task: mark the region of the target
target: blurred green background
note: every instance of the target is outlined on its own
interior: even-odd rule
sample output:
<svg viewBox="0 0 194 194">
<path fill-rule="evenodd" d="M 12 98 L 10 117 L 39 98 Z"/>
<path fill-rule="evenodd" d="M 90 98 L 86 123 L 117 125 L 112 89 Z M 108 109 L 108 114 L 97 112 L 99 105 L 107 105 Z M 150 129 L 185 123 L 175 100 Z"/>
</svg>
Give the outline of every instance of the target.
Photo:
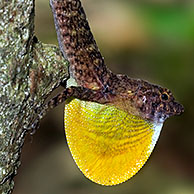
<svg viewBox="0 0 194 194">
<path fill-rule="evenodd" d="M 14 194 L 59 194 L 63 193 L 74 194 L 113 194 L 117 193 L 126 194 L 194 194 L 194 129 L 193 125 L 194 115 L 194 18 L 194 1 L 168 0 L 147 0 L 142 1 L 118 0 L 82 0 L 86 12 L 93 32 L 101 51 L 105 57 L 108 67 L 114 72 L 127 74 L 131 77 L 145 79 L 149 81 L 169 88 L 175 95 L 178 101 L 184 105 L 185 109 L 185 113 L 179 117 L 173 117 L 166 121 L 155 149 L 150 158 L 144 167 L 137 175 L 127 182 L 117 186 L 111 187 L 100 186 L 93 183 L 84 177 L 77 167 L 72 158 L 66 144 L 63 127 L 63 111 L 64 105 L 59 106 L 48 114 L 41 124 L 41 128 L 37 130 L 36 134 L 32 136 L 29 135 L 26 139 L 22 154 L 22 163 L 15 180 L 15 187 Z M 44 43 L 53 44 L 57 44 L 56 34 L 50 9 L 48 0 L 36 0 L 36 36 Z"/>
</svg>

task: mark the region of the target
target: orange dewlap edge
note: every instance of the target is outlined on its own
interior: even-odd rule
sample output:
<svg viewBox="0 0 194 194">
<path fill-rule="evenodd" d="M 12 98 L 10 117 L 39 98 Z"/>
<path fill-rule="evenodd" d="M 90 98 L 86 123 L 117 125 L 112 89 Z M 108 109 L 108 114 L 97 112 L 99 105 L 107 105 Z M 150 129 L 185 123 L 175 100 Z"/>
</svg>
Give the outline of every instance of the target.
<svg viewBox="0 0 194 194">
<path fill-rule="evenodd" d="M 118 184 L 124 182 L 136 174 L 143 166 L 149 157 L 159 136 L 163 124 L 157 125 L 147 121 L 139 117 L 132 115 L 112 106 L 98 104 L 98 103 L 82 101 L 77 99 L 74 99 L 65 105 L 65 131 L 68 145 L 72 155 L 77 165 L 86 177 L 98 184 L 109 186 Z"/>
</svg>

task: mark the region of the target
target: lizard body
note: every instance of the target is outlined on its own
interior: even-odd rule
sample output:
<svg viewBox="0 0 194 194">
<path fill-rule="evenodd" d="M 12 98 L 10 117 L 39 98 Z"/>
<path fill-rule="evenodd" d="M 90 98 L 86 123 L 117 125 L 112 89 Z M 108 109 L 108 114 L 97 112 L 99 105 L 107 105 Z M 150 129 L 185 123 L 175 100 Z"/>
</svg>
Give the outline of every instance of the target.
<svg viewBox="0 0 194 194">
<path fill-rule="evenodd" d="M 76 163 L 85 176 L 97 183 L 104 185 L 115 185 L 127 180 L 139 171 L 149 157 L 159 136 L 164 121 L 169 117 L 175 115 L 180 115 L 184 110 L 182 105 L 176 102 L 171 92 L 167 89 L 139 79 L 133 79 L 125 75 L 119 75 L 115 74 L 108 69 L 91 32 L 85 13 L 81 4 L 80 0 L 50 0 L 50 4 L 52 9 L 59 45 L 64 57 L 68 59 L 70 63 L 69 69 L 70 75 L 70 79 L 65 90 L 50 101 L 42 112 L 42 116 L 48 110 L 65 101 L 65 130 L 69 147 Z"/>
</svg>

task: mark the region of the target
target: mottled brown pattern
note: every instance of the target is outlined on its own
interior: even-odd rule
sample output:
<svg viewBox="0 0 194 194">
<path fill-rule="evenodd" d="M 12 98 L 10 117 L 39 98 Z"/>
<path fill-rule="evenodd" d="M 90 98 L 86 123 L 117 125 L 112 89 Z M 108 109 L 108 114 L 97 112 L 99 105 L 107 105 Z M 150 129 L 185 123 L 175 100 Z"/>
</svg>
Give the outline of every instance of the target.
<svg viewBox="0 0 194 194">
<path fill-rule="evenodd" d="M 111 73 L 106 67 L 104 63 L 104 60 L 97 46 L 93 36 L 90 30 L 89 24 L 88 24 L 85 13 L 81 5 L 81 2 L 76 0 L 74 1 L 61 1 L 63 0 L 55 1 L 51 1 L 50 3 L 52 8 L 58 37 L 60 47 L 62 52 L 65 57 L 67 57 L 71 64 L 70 69 L 71 74 L 79 85 L 87 88 L 94 89 L 94 90 L 103 88 L 108 78 Z"/>
<path fill-rule="evenodd" d="M 64 56 L 67 57 L 70 62 L 70 74 L 76 81 L 79 87 L 74 87 L 68 88 L 51 101 L 49 103 L 47 108 L 51 108 L 62 102 L 72 96 L 84 100 L 92 101 L 104 104 L 108 104 L 116 106 L 128 112 L 142 117 L 146 119 L 158 122 L 162 122 L 170 116 L 180 114 L 184 111 L 183 106 L 176 102 L 172 94 L 168 89 L 155 85 L 149 83 L 145 81 L 132 79 L 125 75 L 117 75 L 111 72 L 106 66 L 103 58 L 97 46 L 87 21 L 85 13 L 81 5 L 80 0 L 51 0 L 50 3 L 53 13 L 60 48 Z"/>
</svg>

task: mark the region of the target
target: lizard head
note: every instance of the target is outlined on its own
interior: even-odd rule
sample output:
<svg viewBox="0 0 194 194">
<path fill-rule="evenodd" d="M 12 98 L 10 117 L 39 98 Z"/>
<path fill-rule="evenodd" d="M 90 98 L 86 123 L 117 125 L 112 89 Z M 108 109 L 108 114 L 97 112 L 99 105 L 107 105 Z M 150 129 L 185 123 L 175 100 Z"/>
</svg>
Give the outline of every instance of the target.
<svg viewBox="0 0 194 194">
<path fill-rule="evenodd" d="M 132 98 L 132 101 L 135 107 L 142 117 L 146 119 L 151 120 L 155 122 L 163 122 L 168 118 L 175 115 L 179 115 L 184 112 L 184 109 L 182 105 L 175 101 L 175 99 L 171 91 L 165 88 L 155 85 L 154 85 L 142 80 L 139 80 L 138 86 Z"/>
</svg>

